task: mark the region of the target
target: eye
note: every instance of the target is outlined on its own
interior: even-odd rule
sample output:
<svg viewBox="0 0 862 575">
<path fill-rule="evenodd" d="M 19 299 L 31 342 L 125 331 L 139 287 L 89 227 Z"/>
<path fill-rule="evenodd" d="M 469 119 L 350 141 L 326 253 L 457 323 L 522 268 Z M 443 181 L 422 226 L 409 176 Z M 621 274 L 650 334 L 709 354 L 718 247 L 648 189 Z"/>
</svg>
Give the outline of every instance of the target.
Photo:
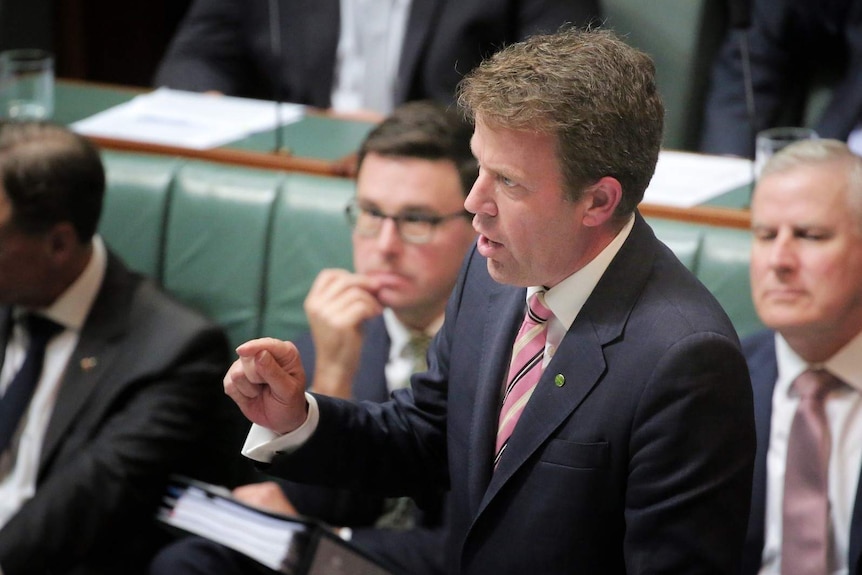
<svg viewBox="0 0 862 575">
<path fill-rule="evenodd" d="M 373 207 L 362 207 L 361 209 L 368 215 L 373 218 L 379 219 L 387 217 L 382 211 L 377 208 Z"/>
<path fill-rule="evenodd" d="M 773 229 L 756 228 L 753 230 L 753 234 L 756 240 L 761 241 L 768 241 L 774 239 L 777 235 L 777 231 Z"/>
<path fill-rule="evenodd" d="M 410 223 L 433 223 L 440 219 L 439 217 L 434 215 L 421 213 L 416 213 L 414 214 L 405 214 L 399 217 L 399 219 L 405 222 Z"/>
<path fill-rule="evenodd" d="M 824 241 L 830 239 L 833 234 L 828 230 L 824 229 L 810 228 L 811 229 L 802 228 L 794 231 L 794 236 L 797 238 L 810 241 Z"/>
<path fill-rule="evenodd" d="M 517 185 L 513 180 L 504 176 L 500 175 L 498 179 L 503 186 L 508 187 L 513 187 Z"/>
</svg>

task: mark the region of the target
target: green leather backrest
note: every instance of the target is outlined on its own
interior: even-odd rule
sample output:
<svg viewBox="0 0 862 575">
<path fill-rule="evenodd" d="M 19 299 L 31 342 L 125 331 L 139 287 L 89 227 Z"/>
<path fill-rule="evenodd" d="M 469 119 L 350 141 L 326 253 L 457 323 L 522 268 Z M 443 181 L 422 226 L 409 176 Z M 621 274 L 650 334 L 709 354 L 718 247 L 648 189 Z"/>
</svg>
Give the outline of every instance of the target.
<svg viewBox="0 0 862 575">
<path fill-rule="evenodd" d="M 703 239 L 704 231 L 701 227 L 682 222 L 656 218 L 648 220 L 657 237 L 670 248 L 685 266 L 692 271 L 696 271 L 700 247 Z"/>
<path fill-rule="evenodd" d="M 763 328 L 754 308 L 751 296 L 749 270 L 751 235 L 748 230 L 695 224 L 650 217 L 648 221 L 659 239 L 671 248 L 684 265 L 693 272 L 718 300 L 732 321 L 739 335 L 743 337 Z"/>
<path fill-rule="evenodd" d="M 225 328 L 232 343 L 237 344 L 260 335 L 265 272 L 270 250 L 269 242 L 274 205 L 283 174 L 271 171 L 243 169 L 200 162 L 184 166 L 175 179 L 166 233 L 163 284 L 168 291 L 219 323 Z"/>
<path fill-rule="evenodd" d="M 701 248 L 696 274 L 715 296 L 733 321 L 741 337 L 763 328 L 752 302 L 749 270 L 751 242 L 751 233 L 747 230 L 716 227 L 711 227 L 709 233 L 705 234 Z"/>
<path fill-rule="evenodd" d="M 300 174 L 288 174 L 283 181 L 280 197 L 276 203 L 271 241 L 272 250 L 269 260 L 266 283 L 266 300 L 263 317 L 263 335 L 287 339 L 293 338 L 307 330 L 307 322 L 302 304 L 314 279 L 322 269 L 334 267 L 352 269 L 352 252 L 349 226 L 345 217 L 345 207 L 354 193 L 354 184 L 352 180 Z"/>
<path fill-rule="evenodd" d="M 658 87 L 662 95 L 666 111 L 664 146 L 672 149 L 697 150 L 704 97 L 708 84 L 712 61 L 725 31 L 725 18 L 724 0 L 601 0 L 602 10 L 606 17 L 605 25 L 623 35 L 627 42 L 649 54 L 655 62 Z"/>
<path fill-rule="evenodd" d="M 222 324 L 234 345 L 254 337 L 294 338 L 308 329 L 302 302 L 320 269 L 332 267 L 352 269 L 350 231 L 343 210 L 354 193 L 354 181 L 340 178 L 258 170 L 211 163 L 116 152 L 103 154 L 109 184 L 100 231 L 107 242 L 131 267 L 159 280 L 171 294 Z M 761 327 L 751 302 L 748 274 L 750 236 L 748 231 L 652 218 L 648 219 L 657 234 L 722 303 L 741 336 Z"/>
<path fill-rule="evenodd" d="M 109 193 L 105 197 L 99 231 L 111 248 L 133 269 L 161 281 L 164 224 L 167 213 L 171 183 L 181 163 L 177 158 L 104 152 L 103 156 Z"/>
</svg>

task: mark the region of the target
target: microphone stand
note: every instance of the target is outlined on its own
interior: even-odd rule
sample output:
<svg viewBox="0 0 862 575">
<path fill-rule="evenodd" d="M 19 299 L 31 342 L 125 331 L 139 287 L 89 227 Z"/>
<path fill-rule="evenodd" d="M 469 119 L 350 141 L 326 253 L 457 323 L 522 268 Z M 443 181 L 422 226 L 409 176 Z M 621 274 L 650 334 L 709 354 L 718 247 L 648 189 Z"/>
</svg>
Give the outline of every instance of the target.
<svg viewBox="0 0 862 575">
<path fill-rule="evenodd" d="M 275 80 L 274 85 L 274 91 L 276 122 L 274 134 L 275 136 L 275 143 L 273 153 L 278 154 L 285 152 L 283 140 L 282 122 L 281 111 L 283 98 L 281 81 L 283 62 L 283 54 L 281 38 L 281 21 L 278 0 L 269 0 L 268 4 L 270 25 L 270 44 L 272 53 L 276 68 L 274 76 Z"/>
</svg>

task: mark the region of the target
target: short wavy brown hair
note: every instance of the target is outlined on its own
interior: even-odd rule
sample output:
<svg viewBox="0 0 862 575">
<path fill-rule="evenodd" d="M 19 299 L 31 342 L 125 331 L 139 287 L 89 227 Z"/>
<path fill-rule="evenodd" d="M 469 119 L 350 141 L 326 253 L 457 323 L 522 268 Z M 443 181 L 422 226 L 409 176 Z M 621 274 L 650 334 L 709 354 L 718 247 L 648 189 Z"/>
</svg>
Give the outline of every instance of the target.
<svg viewBox="0 0 862 575">
<path fill-rule="evenodd" d="M 556 134 L 558 143 L 558 156 L 568 196 L 573 200 L 579 199 L 585 187 L 606 176 L 612 176 L 621 182 L 623 196 L 616 212 L 617 217 L 625 217 L 637 207 L 654 172 L 662 139 L 664 109 L 655 81 L 655 68 L 650 56 L 628 45 L 610 30 L 567 27 L 553 34 L 537 35 L 503 49 L 474 69 L 459 85 L 458 101 L 468 118 L 504 128 Z"/>
</svg>

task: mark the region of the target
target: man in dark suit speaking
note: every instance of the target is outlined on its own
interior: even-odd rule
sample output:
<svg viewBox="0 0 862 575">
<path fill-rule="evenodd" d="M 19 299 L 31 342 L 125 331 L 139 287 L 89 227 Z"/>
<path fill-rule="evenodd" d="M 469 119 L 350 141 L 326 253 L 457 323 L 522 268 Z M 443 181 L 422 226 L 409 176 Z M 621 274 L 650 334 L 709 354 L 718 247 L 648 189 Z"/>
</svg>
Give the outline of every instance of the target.
<svg viewBox="0 0 862 575">
<path fill-rule="evenodd" d="M 477 67 L 460 88 L 460 102 L 476 124 L 471 144 L 481 170 L 465 204 L 480 238 L 465 261 L 429 354 L 429 371 L 413 377 L 413 393 L 379 406 L 307 394 L 300 359 L 293 344 L 265 338 L 244 343 L 225 379 L 226 391 L 254 424 L 243 451 L 275 473 L 295 480 L 355 486 L 376 484 L 396 496 L 448 484 L 447 549 L 450 573 L 732 573 L 738 568 L 748 510 L 755 440 L 749 375 L 730 321 L 711 295 L 657 239 L 636 210 L 657 163 L 664 115 L 651 60 L 607 31 L 569 29 L 510 46 Z"/>
</svg>

